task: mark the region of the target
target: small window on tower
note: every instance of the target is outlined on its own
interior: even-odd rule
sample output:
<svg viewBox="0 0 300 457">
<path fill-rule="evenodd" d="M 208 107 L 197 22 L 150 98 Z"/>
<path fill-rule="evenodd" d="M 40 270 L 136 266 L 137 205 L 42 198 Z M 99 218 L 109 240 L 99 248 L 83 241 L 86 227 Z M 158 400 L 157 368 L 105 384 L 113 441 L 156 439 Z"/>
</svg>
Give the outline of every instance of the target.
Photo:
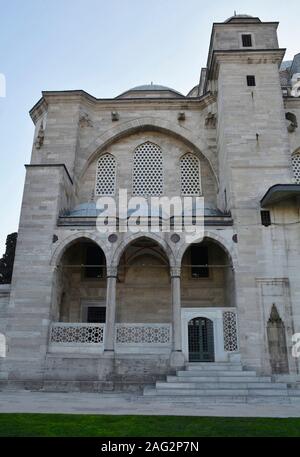
<svg viewBox="0 0 300 457">
<path fill-rule="evenodd" d="M 242 43 L 243 47 L 252 47 L 252 38 L 251 34 L 243 34 L 242 37 Z"/>
<path fill-rule="evenodd" d="M 247 85 L 250 86 L 256 86 L 255 76 L 253 75 L 247 75 Z"/>
<path fill-rule="evenodd" d="M 192 245 L 191 248 L 191 273 L 193 278 L 205 278 L 209 277 L 208 256 L 208 247 L 206 246 L 196 245 Z"/>
<path fill-rule="evenodd" d="M 261 221 L 262 225 L 266 226 L 266 227 L 271 225 L 271 218 L 270 211 L 266 210 L 262 210 L 261 213 Z"/>
</svg>

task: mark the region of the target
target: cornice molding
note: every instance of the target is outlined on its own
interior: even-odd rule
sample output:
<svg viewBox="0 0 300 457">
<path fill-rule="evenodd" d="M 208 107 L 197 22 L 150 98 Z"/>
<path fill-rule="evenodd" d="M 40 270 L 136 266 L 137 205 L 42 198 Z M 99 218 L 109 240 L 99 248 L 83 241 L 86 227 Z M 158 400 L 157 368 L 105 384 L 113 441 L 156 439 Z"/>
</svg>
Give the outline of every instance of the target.
<svg viewBox="0 0 300 457">
<path fill-rule="evenodd" d="M 71 184 L 73 185 L 73 181 L 65 164 L 60 163 L 44 164 L 40 163 L 42 164 L 25 164 L 25 167 L 26 169 L 31 168 L 48 168 L 46 167 L 60 168 L 62 167 L 66 173 L 67 176 Z"/>
<path fill-rule="evenodd" d="M 42 97 L 30 111 L 31 117 L 34 123 L 51 103 L 75 103 L 87 105 L 94 109 L 105 110 L 133 110 L 131 109 L 155 110 L 200 110 L 205 108 L 216 102 L 215 96 L 210 91 L 200 97 L 170 98 L 142 98 L 120 99 L 116 98 L 108 99 L 98 99 L 83 91 L 79 90 L 77 91 L 60 91 L 42 92 Z"/>
<path fill-rule="evenodd" d="M 230 63 L 256 64 L 275 63 L 280 65 L 286 52 L 286 48 L 280 48 L 276 49 L 262 49 L 240 50 L 213 50 L 211 60 L 209 67 L 208 74 L 208 80 L 212 80 L 217 79 L 219 70 L 219 65 L 221 62 Z"/>
</svg>

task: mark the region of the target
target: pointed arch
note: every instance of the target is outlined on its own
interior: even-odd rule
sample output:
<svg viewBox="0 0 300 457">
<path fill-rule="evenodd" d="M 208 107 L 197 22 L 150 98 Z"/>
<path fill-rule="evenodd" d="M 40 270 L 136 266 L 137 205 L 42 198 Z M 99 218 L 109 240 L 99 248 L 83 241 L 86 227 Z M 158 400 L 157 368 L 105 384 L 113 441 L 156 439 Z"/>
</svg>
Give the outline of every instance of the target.
<svg viewBox="0 0 300 457">
<path fill-rule="evenodd" d="M 164 252 L 169 262 L 170 267 L 174 267 L 176 263 L 175 262 L 175 257 L 173 252 L 168 243 L 159 236 L 150 232 L 143 234 L 140 233 L 132 234 L 125 238 L 117 247 L 113 255 L 111 263 L 113 267 L 117 267 L 119 263 L 121 257 L 123 253 L 132 242 L 144 238 L 149 239 L 156 242 L 160 246 Z"/>
<path fill-rule="evenodd" d="M 272 373 L 289 373 L 288 358 L 285 326 L 280 316 L 275 303 L 273 303 L 271 310 L 269 319 L 267 323 L 267 332 L 269 351 L 270 362 Z"/>
<path fill-rule="evenodd" d="M 238 266 L 237 255 L 236 255 L 234 243 L 221 236 L 210 230 L 204 230 L 203 236 L 199 240 L 195 240 L 193 244 L 200 243 L 205 239 L 207 239 L 214 242 L 218 245 L 224 250 L 228 257 L 233 268 L 236 269 Z M 177 265 L 179 267 L 181 267 L 182 259 L 184 255 L 187 250 L 192 244 L 182 244 L 179 249 L 176 255 Z"/>
<path fill-rule="evenodd" d="M 68 248 L 73 244 L 83 239 L 96 243 L 102 250 L 104 254 L 107 263 L 108 260 L 108 253 L 106 248 L 104 244 L 99 239 L 96 234 L 91 233 L 83 231 L 79 231 L 69 236 L 60 242 L 55 249 L 51 258 L 50 265 L 57 266 L 62 258 L 63 255 Z"/>
<path fill-rule="evenodd" d="M 158 131 L 175 137 L 184 142 L 188 148 L 195 151 L 207 160 L 213 173 L 216 184 L 219 185 L 218 172 L 218 167 L 216 157 L 211 147 L 204 141 L 202 136 L 197 135 L 194 131 L 187 128 L 161 118 L 147 117 L 141 117 L 130 121 L 123 122 L 111 128 L 92 140 L 89 144 L 83 151 L 83 156 L 87 158 L 83 165 L 78 171 L 79 180 L 83 176 L 90 165 L 99 155 L 100 151 L 104 151 L 109 146 L 120 139 L 140 131 Z"/>
</svg>

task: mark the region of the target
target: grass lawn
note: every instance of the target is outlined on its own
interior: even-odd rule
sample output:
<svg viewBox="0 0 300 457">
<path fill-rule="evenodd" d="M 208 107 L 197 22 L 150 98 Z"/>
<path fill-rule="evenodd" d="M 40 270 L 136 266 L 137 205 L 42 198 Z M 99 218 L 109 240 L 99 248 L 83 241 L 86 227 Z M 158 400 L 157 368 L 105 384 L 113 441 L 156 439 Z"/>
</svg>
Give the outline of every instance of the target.
<svg viewBox="0 0 300 457">
<path fill-rule="evenodd" d="M 140 416 L 90 415 L 56 414 L 0 414 L 0 437 L 103 437 L 107 436 L 120 437 L 300 437 L 300 418 L 238 418 L 216 417 Z"/>
</svg>

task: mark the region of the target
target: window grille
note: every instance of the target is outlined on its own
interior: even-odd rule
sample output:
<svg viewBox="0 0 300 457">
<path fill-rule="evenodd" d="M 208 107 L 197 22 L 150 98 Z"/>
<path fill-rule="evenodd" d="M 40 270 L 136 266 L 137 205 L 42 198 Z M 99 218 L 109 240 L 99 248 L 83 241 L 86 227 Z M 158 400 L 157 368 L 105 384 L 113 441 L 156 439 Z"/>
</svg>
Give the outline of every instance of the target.
<svg viewBox="0 0 300 457">
<path fill-rule="evenodd" d="M 132 194 L 138 196 L 158 196 L 163 194 L 163 163 L 162 152 L 160 147 L 150 142 L 147 142 L 137 147 L 134 154 L 132 184 Z"/>
<path fill-rule="evenodd" d="M 297 184 L 300 184 L 300 152 L 299 152 L 292 154 L 292 164 L 294 176 L 295 180 Z"/>
<path fill-rule="evenodd" d="M 238 350 L 238 344 L 237 327 L 236 316 L 235 312 L 227 311 L 223 313 L 223 321 L 224 343 L 224 350 L 227 352 L 233 352 Z"/>
<path fill-rule="evenodd" d="M 255 76 L 253 75 L 247 75 L 247 85 L 251 87 L 256 86 Z"/>
<path fill-rule="evenodd" d="M 243 47 L 252 47 L 252 38 L 251 34 L 243 34 L 242 37 L 242 41 Z"/>
<path fill-rule="evenodd" d="M 115 195 L 116 183 L 116 161 L 113 155 L 107 153 L 107 154 L 102 155 L 99 159 L 97 163 L 96 182 L 96 195 L 101 196 L 99 195 L 106 196 L 111 196 Z"/>
<path fill-rule="evenodd" d="M 102 306 L 88 306 L 87 313 L 87 322 L 90 323 L 105 323 L 106 319 L 106 307 Z"/>
<path fill-rule="evenodd" d="M 181 183 L 181 194 L 188 196 L 196 196 L 200 195 L 201 191 L 200 174 L 200 162 L 197 156 L 191 153 L 187 153 L 182 157 L 180 161 Z"/>
<path fill-rule="evenodd" d="M 270 211 L 266 210 L 262 210 L 261 213 L 261 221 L 262 225 L 266 226 L 266 227 L 271 225 L 271 220 Z"/>
</svg>

